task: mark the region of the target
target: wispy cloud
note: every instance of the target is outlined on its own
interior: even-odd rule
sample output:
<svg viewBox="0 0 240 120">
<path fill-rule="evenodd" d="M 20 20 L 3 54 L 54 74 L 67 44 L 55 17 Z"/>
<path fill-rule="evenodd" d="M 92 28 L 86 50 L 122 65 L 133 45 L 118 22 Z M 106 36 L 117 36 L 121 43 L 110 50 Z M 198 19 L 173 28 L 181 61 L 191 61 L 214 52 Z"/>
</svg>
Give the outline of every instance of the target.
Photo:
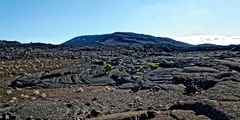
<svg viewBox="0 0 240 120">
<path fill-rule="evenodd" d="M 233 36 L 217 35 L 200 35 L 196 36 L 181 36 L 173 37 L 174 39 L 188 43 L 196 45 L 199 44 L 203 44 L 208 43 L 208 44 L 225 45 L 236 44 L 240 44 L 240 36 Z"/>
</svg>

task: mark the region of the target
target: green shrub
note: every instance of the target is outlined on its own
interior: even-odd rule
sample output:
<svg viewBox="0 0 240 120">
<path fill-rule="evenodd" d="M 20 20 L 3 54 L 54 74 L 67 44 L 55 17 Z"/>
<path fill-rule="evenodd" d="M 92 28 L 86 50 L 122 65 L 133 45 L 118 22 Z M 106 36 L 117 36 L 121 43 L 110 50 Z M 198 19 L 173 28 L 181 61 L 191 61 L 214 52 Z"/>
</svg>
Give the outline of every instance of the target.
<svg viewBox="0 0 240 120">
<path fill-rule="evenodd" d="M 150 63 L 149 65 L 152 69 L 156 69 L 160 67 L 158 65 L 154 63 Z"/>
<path fill-rule="evenodd" d="M 136 69 L 143 72 L 146 70 L 140 65 L 136 65 L 135 64 L 134 69 Z"/>
<path fill-rule="evenodd" d="M 142 69 L 142 66 L 138 65 L 136 65 L 135 64 L 134 69 Z"/>
<path fill-rule="evenodd" d="M 105 71 L 111 71 L 113 68 L 111 64 L 106 64 L 105 67 Z"/>
<path fill-rule="evenodd" d="M 136 80 L 142 76 L 135 75 L 131 77 Z"/>
</svg>

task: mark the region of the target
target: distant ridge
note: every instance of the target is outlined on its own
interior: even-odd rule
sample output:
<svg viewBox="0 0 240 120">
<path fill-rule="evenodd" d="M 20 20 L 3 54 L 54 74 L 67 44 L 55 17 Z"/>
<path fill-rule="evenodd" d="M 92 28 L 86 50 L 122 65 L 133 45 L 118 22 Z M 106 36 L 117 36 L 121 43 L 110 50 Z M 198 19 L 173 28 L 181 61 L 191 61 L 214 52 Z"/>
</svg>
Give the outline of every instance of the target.
<svg viewBox="0 0 240 120">
<path fill-rule="evenodd" d="M 76 37 L 72 39 L 61 44 L 61 45 L 65 45 L 74 46 L 78 45 L 82 46 L 87 45 L 116 45 L 135 44 L 143 44 L 141 45 L 148 44 L 159 44 L 168 45 L 183 46 L 187 46 L 191 45 L 189 44 L 171 39 L 172 38 L 159 37 L 149 36 L 151 35 L 140 34 L 128 32 L 116 32 L 111 34 L 95 35 L 89 35 Z"/>
<path fill-rule="evenodd" d="M 10 41 L 4 40 L 0 40 L 0 45 L 3 45 L 1 46 L 6 45 L 21 45 L 21 43 L 17 41 Z"/>
<path fill-rule="evenodd" d="M 158 50 L 159 49 L 163 49 L 170 50 L 191 52 L 194 51 L 210 51 L 223 50 L 240 51 L 240 45 L 219 45 L 208 43 L 194 45 L 183 42 L 169 38 L 165 37 L 156 37 L 149 35 L 135 33 L 129 32 L 114 32 L 116 33 L 97 35 L 88 35 L 76 37 L 69 40 L 61 44 L 57 45 L 42 43 L 39 42 L 35 43 L 21 43 L 17 41 L 14 41 L 0 40 L 0 48 L 17 47 L 22 47 L 53 48 L 70 47 L 77 46 L 75 47 L 81 46 L 85 46 L 89 47 L 94 48 L 99 45 L 103 46 L 120 45 L 129 46 L 127 45 L 138 47 L 144 47 L 152 49 L 151 48 Z"/>
</svg>

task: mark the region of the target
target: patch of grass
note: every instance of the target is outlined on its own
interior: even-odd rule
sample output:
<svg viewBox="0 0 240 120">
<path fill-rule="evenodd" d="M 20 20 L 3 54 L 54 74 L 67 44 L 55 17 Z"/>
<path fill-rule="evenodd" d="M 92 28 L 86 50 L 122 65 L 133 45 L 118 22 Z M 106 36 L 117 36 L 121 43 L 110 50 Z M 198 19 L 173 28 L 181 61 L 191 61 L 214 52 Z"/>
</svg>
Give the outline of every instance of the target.
<svg viewBox="0 0 240 120">
<path fill-rule="evenodd" d="M 106 64 L 105 67 L 105 71 L 111 71 L 113 68 L 114 67 L 110 64 Z"/>
<path fill-rule="evenodd" d="M 4 60 L 0 60 L 0 77 L 14 76 L 27 73 L 33 73 L 41 71 L 57 69 L 58 68 L 66 67 L 79 64 L 80 63 L 82 63 L 83 62 L 79 59 L 56 59 L 58 58 L 51 59 L 47 59 L 37 58 L 35 59 L 22 59 Z"/>
<path fill-rule="evenodd" d="M 83 88 L 81 87 L 80 87 L 76 90 L 73 91 L 79 93 L 81 92 L 84 92 Z"/>
<path fill-rule="evenodd" d="M 150 63 L 149 65 L 152 69 L 156 69 L 159 68 L 158 64 L 154 63 Z"/>
<path fill-rule="evenodd" d="M 136 65 L 135 64 L 134 69 L 142 69 L 142 66 L 140 65 Z"/>
<path fill-rule="evenodd" d="M 131 77 L 136 80 L 140 78 L 142 76 L 135 75 Z"/>
<path fill-rule="evenodd" d="M 134 102 L 139 102 L 143 99 L 139 96 L 137 96 L 134 98 Z"/>
<path fill-rule="evenodd" d="M 140 65 L 135 65 L 133 68 L 139 71 L 145 72 L 145 69 Z"/>
</svg>

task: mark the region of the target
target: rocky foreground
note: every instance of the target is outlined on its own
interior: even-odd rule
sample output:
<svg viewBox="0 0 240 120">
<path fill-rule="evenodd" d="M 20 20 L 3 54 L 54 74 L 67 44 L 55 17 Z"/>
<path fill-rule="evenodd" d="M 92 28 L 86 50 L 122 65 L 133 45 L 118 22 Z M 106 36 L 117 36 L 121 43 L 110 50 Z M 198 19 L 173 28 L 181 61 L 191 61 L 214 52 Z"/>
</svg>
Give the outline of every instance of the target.
<svg viewBox="0 0 240 120">
<path fill-rule="evenodd" d="M 0 79 L 0 119 L 26 119 L 30 120 L 39 119 L 74 119 L 72 120 L 87 119 L 93 120 L 110 119 L 133 120 L 137 119 L 170 120 L 206 120 L 210 119 L 217 120 L 229 120 L 240 119 L 240 51 L 223 50 L 197 51 L 180 51 L 175 48 L 147 47 L 139 46 L 89 47 L 31 47 L 27 46 L 23 47 L 1 48 Z"/>
</svg>

